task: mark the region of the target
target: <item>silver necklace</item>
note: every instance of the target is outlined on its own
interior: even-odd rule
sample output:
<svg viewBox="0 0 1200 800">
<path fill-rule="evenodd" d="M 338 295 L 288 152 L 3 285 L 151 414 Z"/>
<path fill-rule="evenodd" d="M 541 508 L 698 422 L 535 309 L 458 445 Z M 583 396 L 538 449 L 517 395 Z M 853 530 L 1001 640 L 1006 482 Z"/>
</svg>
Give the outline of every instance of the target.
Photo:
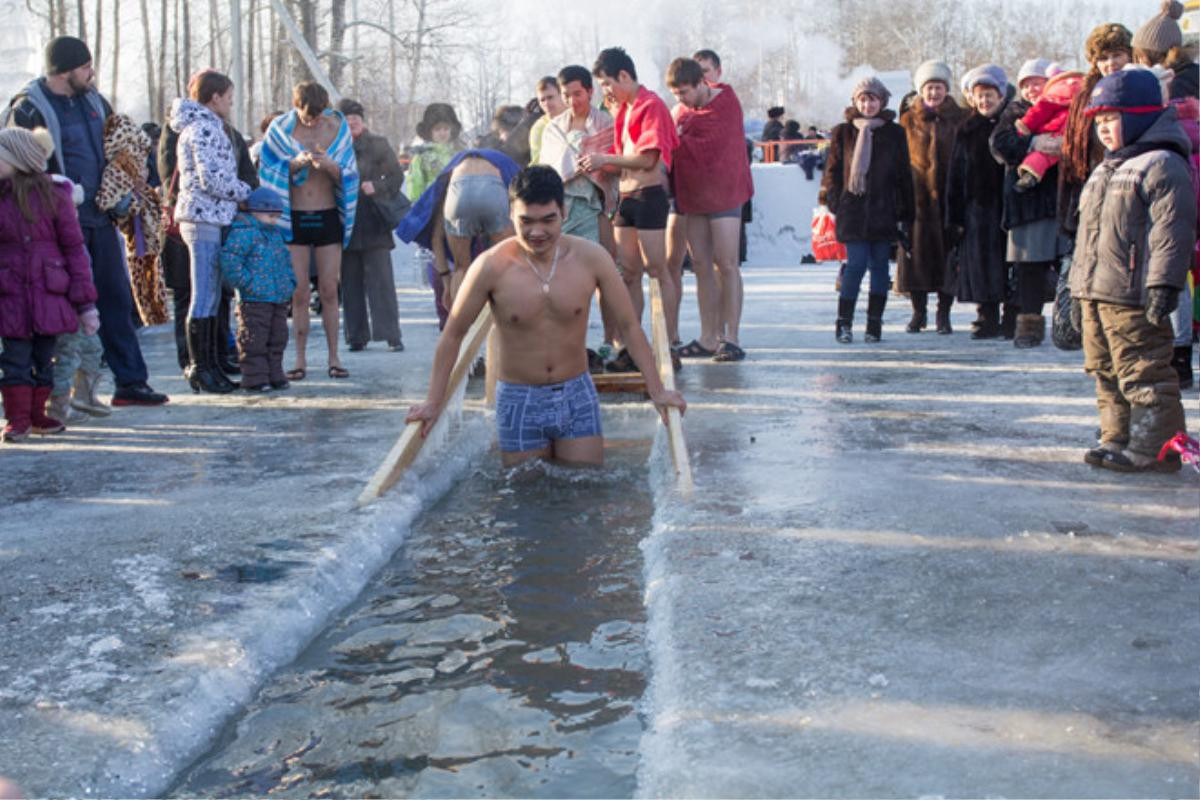
<svg viewBox="0 0 1200 800">
<path fill-rule="evenodd" d="M 542 274 L 534 265 L 528 254 L 522 254 L 526 263 L 542 284 L 542 289 L 544 294 L 550 293 L 550 284 L 556 272 L 559 255 L 559 246 L 556 244 L 549 275 L 544 278 Z"/>
</svg>

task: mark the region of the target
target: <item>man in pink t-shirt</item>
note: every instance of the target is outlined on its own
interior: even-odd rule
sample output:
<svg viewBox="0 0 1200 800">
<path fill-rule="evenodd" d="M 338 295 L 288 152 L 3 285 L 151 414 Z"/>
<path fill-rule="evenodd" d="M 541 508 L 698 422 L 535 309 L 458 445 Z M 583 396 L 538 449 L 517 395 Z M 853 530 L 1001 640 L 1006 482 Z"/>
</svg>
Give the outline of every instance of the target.
<svg viewBox="0 0 1200 800">
<path fill-rule="evenodd" d="M 640 320 L 644 306 L 642 267 L 661 282 L 664 306 L 673 307 L 678 289 L 666 274 L 666 228 L 668 212 L 667 174 L 678 139 L 669 110 L 658 96 L 638 83 L 633 61 L 622 48 L 610 48 L 601 52 L 592 68 L 609 107 L 615 107 L 615 133 L 612 151 L 607 154 L 588 154 L 580 157 L 579 166 L 586 171 L 601 169 L 620 173 L 619 189 L 620 198 L 614 223 L 620 266 L 636 312 Z"/>
</svg>

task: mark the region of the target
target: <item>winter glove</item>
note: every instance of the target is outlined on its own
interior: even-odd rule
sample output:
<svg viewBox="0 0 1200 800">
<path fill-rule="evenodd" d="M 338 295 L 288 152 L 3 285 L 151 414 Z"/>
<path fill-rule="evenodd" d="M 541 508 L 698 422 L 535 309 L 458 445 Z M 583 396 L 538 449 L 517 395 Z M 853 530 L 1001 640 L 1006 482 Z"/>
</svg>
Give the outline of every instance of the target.
<svg viewBox="0 0 1200 800">
<path fill-rule="evenodd" d="M 906 222 L 902 222 L 898 224 L 898 243 L 905 253 L 911 255 L 912 249 L 911 228 L 911 224 Z"/>
<path fill-rule="evenodd" d="M 100 325 L 99 311 L 95 308 L 91 308 L 79 314 L 79 322 L 82 333 L 87 336 L 95 335 L 99 329 Z"/>
<path fill-rule="evenodd" d="M 1146 317 L 1151 324 L 1157 327 L 1167 323 L 1171 314 L 1178 308 L 1180 290 L 1172 287 L 1164 286 L 1156 286 L 1147 288 L 1147 298 L 1145 311 Z"/>
<path fill-rule="evenodd" d="M 123 218 L 129 215 L 133 200 L 132 193 L 127 193 L 109 210 L 109 214 L 114 218 Z"/>
<path fill-rule="evenodd" d="M 1038 134 L 1033 137 L 1031 141 L 1031 150 L 1053 157 L 1060 157 L 1062 153 L 1062 137 L 1050 134 Z"/>
<path fill-rule="evenodd" d="M 1082 335 L 1083 331 L 1082 315 L 1082 301 L 1078 298 L 1072 297 L 1070 303 L 1070 307 L 1069 320 L 1071 328 L 1078 334 Z"/>
</svg>

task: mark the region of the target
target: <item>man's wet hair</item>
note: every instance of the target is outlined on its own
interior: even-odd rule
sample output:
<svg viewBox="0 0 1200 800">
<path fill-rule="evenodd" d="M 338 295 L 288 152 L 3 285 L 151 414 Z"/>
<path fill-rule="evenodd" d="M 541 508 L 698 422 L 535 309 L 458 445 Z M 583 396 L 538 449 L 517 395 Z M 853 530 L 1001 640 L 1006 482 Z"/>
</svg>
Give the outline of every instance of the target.
<svg viewBox="0 0 1200 800">
<path fill-rule="evenodd" d="M 522 169 L 513 179 L 509 187 L 510 202 L 520 200 L 527 205 L 554 203 L 563 211 L 565 203 L 564 188 L 562 178 L 555 169 L 546 165 L 532 165 Z"/>
<path fill-rule="evenodd" d="M 593 65 L 592 74 L 597 77 L 604 75 L 614 79 L 618 78 L 620 71 L 626 71 L 632 80 L 637 81 L 637 75 L 633 60 L 622 47 L 612 47 L 601 51 Z"/>
<path fill-rule="evenodd" d="M 314 81 L 304 81 L 296 85 L 293 90 L 293 106 L 297 109 L 302 110 L 311 115 L 319 114 L 330 107 L 329 95 L 326 89 L 320 84 Z"/>
<path fill-rule="evenodd" d="M 557 77 L 560 87 L 564 87 L 572 82 L 576 81 L 580 82 L 584 89 L 591 90 L 593 86 L 592 76 L 585 66 L 579 65 L 570 65 L 560 70 Z"/>
<path fill-rule="evenodd" d="M 708 49 L 702 49 L 695 52 L 692 57 L 695 61 L 705 60 L 710 62 L 717 69 L 721 69 L 721 61 L 719 56 L 714 50 Z"/>
<path fill-rule="evenodd" d="M 557 77 L 552 75 L 541 77 L 536 85 L 536 90 L 540 92 L 545 89 L 552 87 L 558 90 L 558 84 Z"/>
<path fill-rule="evenodd" d="M 669 88 L 676 88 L 684 86 L 698 86 L 704 79 L 703 69 L 698 62 L 690 58 L 680 58 L 673 59 L 666 72 L 666 83 Z"/>
</svg>

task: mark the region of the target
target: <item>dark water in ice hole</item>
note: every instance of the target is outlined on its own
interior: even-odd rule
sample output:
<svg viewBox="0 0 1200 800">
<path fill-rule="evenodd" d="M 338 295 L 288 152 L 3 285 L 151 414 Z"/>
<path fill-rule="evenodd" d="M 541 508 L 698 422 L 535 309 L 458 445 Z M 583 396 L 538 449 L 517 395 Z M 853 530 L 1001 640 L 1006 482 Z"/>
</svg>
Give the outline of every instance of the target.
<svg viewBox="0 0 1200 800">
<path fill-rule="evenodd" d="M 642 561 L 637 544 L 648 533 L 653 509 L 648 480 L 648 440 L 608 449 L 604 471 L 570 471 L 538 465 L 504 473 L 493 455 L 415 522 L 404 546 L 357 600 L 291 665 L 275 675 L 240 717 L 227 727 L 213 751 L 186 771 L 172 792 L 175 796 L 426 796 L 621 797 L 633 794 L 641 725 L 636 706 L 646 686 Z"/>
</svg>

